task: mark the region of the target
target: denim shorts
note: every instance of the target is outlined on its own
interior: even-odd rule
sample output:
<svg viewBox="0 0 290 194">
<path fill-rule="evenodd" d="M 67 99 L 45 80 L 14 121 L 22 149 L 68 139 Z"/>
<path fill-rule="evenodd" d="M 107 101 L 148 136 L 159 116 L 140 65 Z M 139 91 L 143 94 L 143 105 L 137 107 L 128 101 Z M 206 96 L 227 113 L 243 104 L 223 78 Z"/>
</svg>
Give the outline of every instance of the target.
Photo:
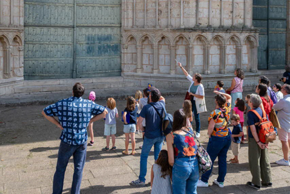
<svg viewBox="0 0 290 194">
<path fill-rule="evenodd" d="M 115 135 L 116 133 L 116 124 L 112 124 L 112 125 L 105 124 L 104 132 L 104 136 L 106 136 Z"/>
<path fill-rule="evenodd" d="M 124 125 L 124 131 L 123 129 L 124 133 L 135 133 L 136 131 L 136 124 L 127 124 L 129 125 Z"/>
</svg>

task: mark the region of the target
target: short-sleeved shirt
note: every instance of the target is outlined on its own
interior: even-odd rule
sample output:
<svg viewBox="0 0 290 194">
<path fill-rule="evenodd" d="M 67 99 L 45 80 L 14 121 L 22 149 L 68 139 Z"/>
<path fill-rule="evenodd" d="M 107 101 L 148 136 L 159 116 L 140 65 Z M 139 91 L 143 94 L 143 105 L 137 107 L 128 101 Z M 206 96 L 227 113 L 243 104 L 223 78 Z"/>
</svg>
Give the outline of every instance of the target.
<svg viewBox="0 0 290 194">
<path fill-rule="evenodd" d="M 243 130 L 240 124 L 239 124 L 235 126 L 234 125 L 232 132 L 233 135 L 239 135 L 241 131 L 242 133 L 243 131 Z M 233 140 L 233 142 L 237 143 L 241 143 L 241 137 L 234 137 Z"/>
<path fill-rule="evenodd" d="M 173 144 L 174 150 L 174 154 L 175 158 L 181 158 L 186 157 L 195 156 L 197 152 L 197 146 L 194 138 L 192 129 L 190 127 L 189 129 L 189 133 L 184 134 L 186 135 L 181 135 L 176 133 L 172 133 L 174 138 L 174 142 Z"/>
<path fill-rule="evenodd" d="M 235 111 L 235 113 L 239 115 L 240 119 L 240 122 L 244 122 L 244 112 L 238 109 L 238 107 L 234 107 L 233 111 Z"/>
<path fill-rule="evenodd" d="M 196 87 L 193 83 L 190 88 L 190 92 L 194 94 L 196 94 L 197 89 L 199 85 L 196 85 Z"/>
<path fill-rule="evenodd" d="M 250 125 L 256 125 L 254 124 L 259 122 L 259 118 L 256 115 L 256 114 L 251 111 L 249 111 L 247 115 L 248 121 L 247 119 L 248 129 L 248 136 L 251 138 L 253 138 L 252 131 L 251 133 L 250 126 L 252 126 Z M 262 118 L 263 112 L 262 114 L 262 109 L 258 107 L 259 108 L 254 109 L 254 111 L 255 109 Z M 255 126 L 257 131 L 259 130 L 259 128 L 257 124 L 256 126 Z"/>
<path fill-rule="evenodd" d="M 265 112 L 268 118 L 269 118 L 269 115 L 272 109 L 273 105 L 273 101 L 269 98 L 269 102 L 266 98 L 262 97 L 261 98 L 264 108 Z"/>
<path fill-rule="evenodd" d="M 227 103 L 225 107 L 223 109 L 219 108 L 220 109 L 215 109 L 215 110 L 211 112 L 210 116 L 208 119 L 209 123 L 211 119 L 213 119 L 215 123 L 214 129 L 212 134 L 210 135 L 220 137 L 224 137 L 229 135 L 228 121 L 230 120 L 230 116 L 229 114 L 231 110 L 231 104 L 229 103 Z"/>
<path fill-rule="evenodd" d="M 116 114 L 118 114 L 118 109 L 115 107 L 114 109 L 106 108 L 106 109 L 108 112 L 106 116 L 106 119 L 105 124 L 109 125 L 113 125 L 116 124 Z"/>
<path fill-rule="evenodd" d="M 139 107 L 135 106 L 135 109 L 131 111 L 126 108 L 125 108 L 124 112 L 127 112 L 127 119 L 126 117 L 127 124 L 124 125 L 135 124 L 137 123 L 137 114 L 138 108 Z"/>
<path fill-rule="evenodd" d="M 69 97 L 71 98 L 64 99 L 54 104 L 48 106 L 43 110 L 47 116 L 57 116 L 59 120 L 60 124 L 63 128 L 60 138 L 63 142 L 72 145 L 81 145 L 87 142 L 87 127 L 92 115 L 97 115 L 102 114 L 106 107 L 104 107 L 93 102 L 94 101 L 84 99 L 80 97 Z"/>
<path fill-rule="evenodd" d="M 290 84 L 290 72 L 284 72 L 283 74 L 283 78 L 286 78 L 286 82 L 284 83 L 289 84 Z"/>
<path fill-rule="evenodd" d="M 163 115 L 163 113 L 165 106 L 165 102 L 163 101 L 159 101 L 157 102 L 153 102 L 144 106 L 140 114 L 141 117 L 146 119 L 146 125 L 145 134 L 144 134 L 146 138 L 151 139 L 152 139 L 163 136 L 162 135 L 162 130 L 161 132 L 162 122 L 161 117 L 159 116 L 154 108 L 155 107 L 160 114 L 161 115 Z"/>
</svg>

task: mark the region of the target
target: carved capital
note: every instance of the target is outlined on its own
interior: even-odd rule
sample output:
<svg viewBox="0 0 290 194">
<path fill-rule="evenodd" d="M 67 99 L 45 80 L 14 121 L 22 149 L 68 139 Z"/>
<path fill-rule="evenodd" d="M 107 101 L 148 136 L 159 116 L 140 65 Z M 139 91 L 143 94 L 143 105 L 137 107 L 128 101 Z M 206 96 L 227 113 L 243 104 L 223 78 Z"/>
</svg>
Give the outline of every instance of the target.
<svg viewBox="0 0 290 194">
<path fill-rule="evenodd" d="M 18 49 L 18 51 L 23 51 L 24 50 L 24 46 L 19 46 Z"/>
</svg>

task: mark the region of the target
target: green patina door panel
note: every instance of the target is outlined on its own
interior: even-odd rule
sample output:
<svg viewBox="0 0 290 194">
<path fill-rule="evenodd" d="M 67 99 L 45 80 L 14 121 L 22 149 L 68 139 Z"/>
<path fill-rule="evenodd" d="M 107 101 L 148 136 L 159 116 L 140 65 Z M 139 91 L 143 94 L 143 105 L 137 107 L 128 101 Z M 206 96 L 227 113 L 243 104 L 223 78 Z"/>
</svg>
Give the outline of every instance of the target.
<svg viewBox="0 0 290 194">
<path fill-rule="evenodd" d="M 121 0 L 77 0 L 77 38 L 76 42 L 77 46 L 76 59 L 77 77 L 89 77 L 112 76 L 116 76 L 121 74 L 121 32 L 120 28 L 121 26 Z"/>
<path fill-rule="evenodd" d="M 24 75 L 25 79 L 57 79 L 79 77 L 89 77 L 112 76 L 121 75 L 121 69 L 121 0 L 25 0 L 25 34 Z"/>
<path fill-rule="evenodd" d="M 263 69 L 283 69 L 285 65 L 286 61 L 286 34 L 287 22 L 286 24 L 287 16 L 287 0 L 253 0 L 253 25 L 260 30 L 259 42 L 258 55 L 258 68 L 262 70 Z"/>
</svg>

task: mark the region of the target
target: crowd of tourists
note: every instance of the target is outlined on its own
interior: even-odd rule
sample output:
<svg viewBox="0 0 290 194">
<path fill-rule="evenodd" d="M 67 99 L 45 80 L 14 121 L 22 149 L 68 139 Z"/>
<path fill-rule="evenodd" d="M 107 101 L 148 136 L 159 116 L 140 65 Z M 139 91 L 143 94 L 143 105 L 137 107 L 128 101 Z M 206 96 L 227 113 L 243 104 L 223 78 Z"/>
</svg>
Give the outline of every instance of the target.
<svg viewBox="0 0 290 194">
<path fill-rule="evenodd" d="M 202 76 L 197 73 L 192 76 L 183 68 L 182 63 L 177 63 L 190 83 L 182 106 L 173 113 L 172 120 L 166 109 L 166 100 L 161 94 L 160 90 L 153 86 L 149 85 L 142 91 L 136 91 L 135 98 L 129 95 L 126 105 L 120 116 L 124 123 L 123 130 L 125 134 L 125 148 L 122 154 L 127 155 L 135 155 L 136 151 L 135 133 L 141 133 L 143 137 L 140 160 L 140 171 L 138 179 L 131 182 L 131 186 L 146 186 L 147 162 L 150 151 L 154 146 L 154 157 L 155 163 L 151 169 L 151 194 L 197 194 L 197 187 L 208 187 L 214 161 L 218 158 L 218 178 L 212 182 L 222 189 L 226 182 L 225 178 L 227 173 L 227 154 L 230 147 L 234 156 L 229 162 L 239 164 L 239 156 L 240 144 L 248 143 L 248 150 L 249 169 L 253 178 L 246 185 L 258 191 L 261 187 L 272 187 L 271 170 L 268 148 L 278 135 L 282 145 L 283 158 L 275 163 L 279 165 L 289 166 L 290 126 L 290 71 L 286 71 L 281 80 L 285 84 L 275 83 L 271 89 L 270 80 L 265 76 L 261 75 L 254 94 L 244 94 L 243 87 L 245 76 L 242 69 L 236 69 L 230 87 L 225 90 L 223 81 L 219 80 L 214 88 L 215 98 L 215 107 L 209 115 L 207 129 L 208 140 L 207 149 L 203 148 L 199 143 L 201 125 L 200 114 L 207 112 L 205 91 L 202 81 Z M 104 134 L 106 138 L 106 145 L 102 151 L 116 150 L 115 140 L 116 128 L 116 120 L 119 116 L 115 98 L 108 98 L 106 107 L 95 103 L 96 95 L 92 90 L 88 99 L 82 98 L 86 88 L 80 83 L 76 83 L 73 87 L 73 96 L 59 101 L 46 107 L 42 112 L 43 116 L 62 130 L 56 169 L 53 180 L 53 193 L 58 194 L 62 193 L 65 172 L 69 160 L 72 155 L 75 164 L 71 193 L 79 194 L 83 170 L 85 163 L 87 146 L 94 145 L 93 123 L 101 119 L 105 119 Z M 168 149 L 161 150 L 165 142 Z M 89 132 L 91 140 L 87 144 Z M 128 148 L 131 141 L 131 149 Z M 168 125 L 164 126 L 166 120 Z"/>
</svg>

